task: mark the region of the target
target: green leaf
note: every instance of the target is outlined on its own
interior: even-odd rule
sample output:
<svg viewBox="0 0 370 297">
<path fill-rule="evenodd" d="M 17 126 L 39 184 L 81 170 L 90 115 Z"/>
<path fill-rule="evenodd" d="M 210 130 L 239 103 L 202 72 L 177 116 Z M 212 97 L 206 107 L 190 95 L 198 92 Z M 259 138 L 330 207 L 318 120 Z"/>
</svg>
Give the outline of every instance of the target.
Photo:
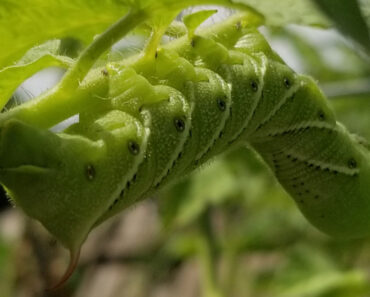
<svg viewBox="0 0 370 297">
<path fill-rule="evenodd" d="M 370 35 L 369 28 L 361 11 L 358 4 L 357 0 L 346 1 L 330 0 L 313 0 L 317 5 L 336 25 L 341 32 L 351 38 L 356 42 L 364 47 L 370 55 Z"/>
<path fill-rule="evenodd" d="M 203 10 L 184 16 L 183 21 L 188 30 L 190 36 L 192 36 L 197 27 L 214 14 L 217 13 L 217 10 Z"/>
<path fill-rule="evenodd" d="M 237 2 L 247 5 L 265 16 L 267 25 L 279 26 L 291 23 L 314 26 L 326 27 L 330 24 L 327 19 L 313 3 L 309 0 L 282 0 L 278 1 L 274 0 L 238 0 Z"/>
<path fill-rule="evenodd" d="M 0 109 L 2 109 L 5 105 L 17 87 L 25 80 L 37 72 L 47 67 L 53 66 L 57 66 L 65 68 L 69 67 L 73 62 L 73 60 L 67 57 L 58 55 L 60 47 L 60 40 L 54 40 L 33 48 L 29 50 L 26 54 L 16 65 L 7 67 L 1 70 L 0 71 Z"/>
<path fill-rule="evenodd" d="M 278 5 L 272 0 L 237 0 L 233 1 L 225 0 L 187 0 L 183 1 L 173 0 L 141 0 L 137 1 L 129 0 L 66 0 L 62 1 L 56 0 L 25 0 L 21 1 L 13 0 L 2 0 L 0 4 L 0 69 L 17 61 L 27 50 L 34 46 L 52 39 L 74 38 L 89 43 L 95 35 L 102 32 L 126 13 L 132 7 L 145 9 L 149 15 L 161 15 L 164 19 L 170 14 L 192 5 L 211 4 L 222 5 L 233 8 L 246 8 L 245 4 L 252 10 L 258 10 L 266 16 L 270 24 L 279 24 L 293 22 L 297 23 L 326 25 L 326 21 L 308 1 L 284 0 L 280 1 Z"/>
<path fill-rule="evenodd" d="M 135 1 L 125 0 L 27 0 L 20 1 L 14 0 L 2 0 L 0 3 L 0 69 L 11 64 L 22 56 L 29 48 L 52 39 L 75 38 L 90 44 L 94 35 L 102 32 L 126 13 L 130 7 L 145 7 L 149 5 L 163 6 L 167 4 L 169 10 L 173 10 L 172 6 L 185 6 L 195 2 L 190 0 L 186 1 L 164 0 L 160 1 L 146 0 Z M 216 2 L 228 3 L 228 1 L 218 0 Z M 210 3 L 216 1 L 202 1 Z"/>
<path fill-rule="evenodd" d="M 37 44 L 41 44 L 48 40 L 70 37 L 83 40 L 90 43 L 94 35 L 102 31 L 122 16 L 127 10 L 121 1 L 107 0 L 66 0 L 62 1 L 52 0 L 25 0 L 21 1 L 11 0 L 2 0 L 0 3 L 0 68 L 9 65 L 20 58 L 29 49 Z"/>
</svg>

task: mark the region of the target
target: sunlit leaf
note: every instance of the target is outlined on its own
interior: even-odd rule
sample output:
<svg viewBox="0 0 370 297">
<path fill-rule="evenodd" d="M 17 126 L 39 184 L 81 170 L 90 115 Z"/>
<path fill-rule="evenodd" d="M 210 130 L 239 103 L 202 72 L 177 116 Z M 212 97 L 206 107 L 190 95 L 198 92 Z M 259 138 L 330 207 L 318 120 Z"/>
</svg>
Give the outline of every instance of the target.
<svg viewBox="0 0 370 297">
<path fill-rule="evenodd" d="M 0 109 L 3 108 L 17 87 L 25 80 L 37 72 L 47 67 L 56 66 L 67 68 L 73 63 L 73 60 L 67 57 L 58 55 L 60 47 L 60 40 L 55 40 L 33 48 L 26 53 L 26 54 L 16 65 L 10 66 L 0 70 Z"/>
<path fill-rule="evenodd" d="M 79 0 L 75 1 L 69 0 L 60 1 L 52 0 L 48 1 L 40 0 L 26 0 L 22 1 L 10 0 L 2 0 L 0 4 L 0 68 L 9 65 L 18 59 L 30 48 L 51 39 L 60 39 L 66 37 L 72 37 L 90 42 L 93 36 L 106 28 L 124 14 L 127 10 L 120 1 L 106 0 L 91 0 L 87 1 Z"/>
<path fill-rule="evenodd" d="M 256 10 L 265 16 L 267 24 L 277 26 L 292 23 L 306 25 L 325 27 L 329 25 L 327 18 L 308 0 L 282 0 L 278 1 L 274 0 L 238 0 L 238 2 L 248 5 Z"/>
</svg>

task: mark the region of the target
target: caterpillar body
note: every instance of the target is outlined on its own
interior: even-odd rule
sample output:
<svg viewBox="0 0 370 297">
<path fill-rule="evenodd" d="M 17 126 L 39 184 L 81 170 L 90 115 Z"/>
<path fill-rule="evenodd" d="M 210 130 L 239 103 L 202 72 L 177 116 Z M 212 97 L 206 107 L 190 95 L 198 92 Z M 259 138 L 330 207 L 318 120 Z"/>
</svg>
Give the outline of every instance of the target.
<svg viewBox="0 0 370 297">
<path fill-rule="evenodd" d="M 153 55 L 139 55 L 121 62 L 110 63 L 103 69 L 96 70 L 85 81 L 86 91 L 80 95 L 89 105 L 79 109 L 80 121 L 63 132 L 58 134 L 16 119 L 7 120 L 1 129 L 0 180 L 14 201 L 32 217 L 37 219 L 72 252 L 72 257 L 76 258 L 80 247 L 91 229 L 136 201 L 150 196 L 166 185 L 180 178 L 218 154 L 237 145 L 247 145 L 255 149 L 267 163 L 285 189 L 290 193 L 305 216 L 318 228 L 331 235 L 347 238 L 366 236 L 370 230 L 370 196 L 368 189 L 370 170 L 370 152 L 337 122 L 322 93 L 311 78 L 294 73 L 270 47 L 262 35 L 256 30 L 243 26 L 238 18 L 234 17 L 207 34 L 182 37 L 165 45 Z M 92 96 L 98 87 L 104 100 Z"/>
</svg>

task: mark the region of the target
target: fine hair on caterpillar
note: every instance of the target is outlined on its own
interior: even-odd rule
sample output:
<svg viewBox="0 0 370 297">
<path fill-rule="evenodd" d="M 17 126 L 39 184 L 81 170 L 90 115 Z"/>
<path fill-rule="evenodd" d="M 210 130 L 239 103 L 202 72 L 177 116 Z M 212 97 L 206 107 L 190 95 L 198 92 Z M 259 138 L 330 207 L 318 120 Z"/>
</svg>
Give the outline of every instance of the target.
<svg viewBox="0 0 370 297">
<path fill-rule="evenodd" d="M 34 102 L 17 107 L 2 115 L 0 142 L 0 180 L 13 200 L 31 217 L 40 221 L 71 253 L 71 263 L 64 277 L 54 288 L 60 287 L 68 278 L 76 267 L 80 248 L 91 229 L 138 201 L 148 197 L 184 176 L 219 154 L 236 146 L 249 146 L 259 153 L 309 221 L 322 231 L 339 238 L 354 238 L 368 236 L 370 228 L 370 195 L 367 190 L 370 174 L 370 152 L 336 120 L 324 96 L 313 79 L 296 73 L 282 61 L 259 32 L 249 13 L 238 13 L 218 24 L 199 30 L 195 29 L 213 12 L 202 10 L 184 18 L 188 33 L 161 46 L 160 40 L 171 20 L 163 26 L 153 26 L 153 31 L 142 53 L 117 61 L 108 63 L 101 68 L 92 68 L 95 59 L 114 43 L 117 32 L 124 35 L 146 21 L 154 21 L 147 10 L 133 10 L 100 36 L 86 49 L 57 86 Z M 79 114 L 79 121 L 58 134 L 53 132 L 49 128 L 74 114 Z M 40 114 L 53 114 L 40 120 Z M 56 102 L 52 107 L 48 102 Z M 31 111 L 24 112 L 29 106 Z"/>
</svg>

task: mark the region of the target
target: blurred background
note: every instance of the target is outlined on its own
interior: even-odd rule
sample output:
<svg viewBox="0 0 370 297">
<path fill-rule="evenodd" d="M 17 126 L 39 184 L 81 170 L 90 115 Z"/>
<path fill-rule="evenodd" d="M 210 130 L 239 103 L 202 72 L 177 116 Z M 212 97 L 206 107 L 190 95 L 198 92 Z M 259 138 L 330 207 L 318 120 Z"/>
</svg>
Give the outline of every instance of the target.
<svg viewBox="0 0 370 297">
<path fill-rule="evenodd" d="M 370 297 L 370 240 L 336 241 L 319 232 L 304 219 L 291 199 L 278 184 L 271 173 L 255 153 L 247 149 L 239 149 L 227 153 L 200 169 L 184 180 L 159 195 L 136 205 L 110 220 L 92 232 L 82 250 L 79 266 L 65 288 L 52 294 L 44 291 L 45 287 L 55 282 L 64 271 L 68 261 L 67 252 L 39 225 L 11 206 L 3 192 L 0 203 L 0 295 L 20 297 L 49 296 L 98 297 L 199 297 Z M 260 28 L 273 47 L 295 71 L 313 76 L 321 86 L 338 118 L 350 131 L 370 140 L 370 62 L 354 49 L 353 45 L 334 31 L 290 25 L 282 28 Z M 27 80 L 16 92 L 8 107 L 28 100 L 54 85 L 63 74 L 62 70 L 50 67 Z M 140 51 L 143 40 L 134 36 L 130 36 L 114 47 L 111 56 L 121 57 Z M 214 22 L 232 12 L 220 8 L 220 13 L 209 21 Z M 76 45 L 71 41 L 69 49 Z"/>
</svg>

